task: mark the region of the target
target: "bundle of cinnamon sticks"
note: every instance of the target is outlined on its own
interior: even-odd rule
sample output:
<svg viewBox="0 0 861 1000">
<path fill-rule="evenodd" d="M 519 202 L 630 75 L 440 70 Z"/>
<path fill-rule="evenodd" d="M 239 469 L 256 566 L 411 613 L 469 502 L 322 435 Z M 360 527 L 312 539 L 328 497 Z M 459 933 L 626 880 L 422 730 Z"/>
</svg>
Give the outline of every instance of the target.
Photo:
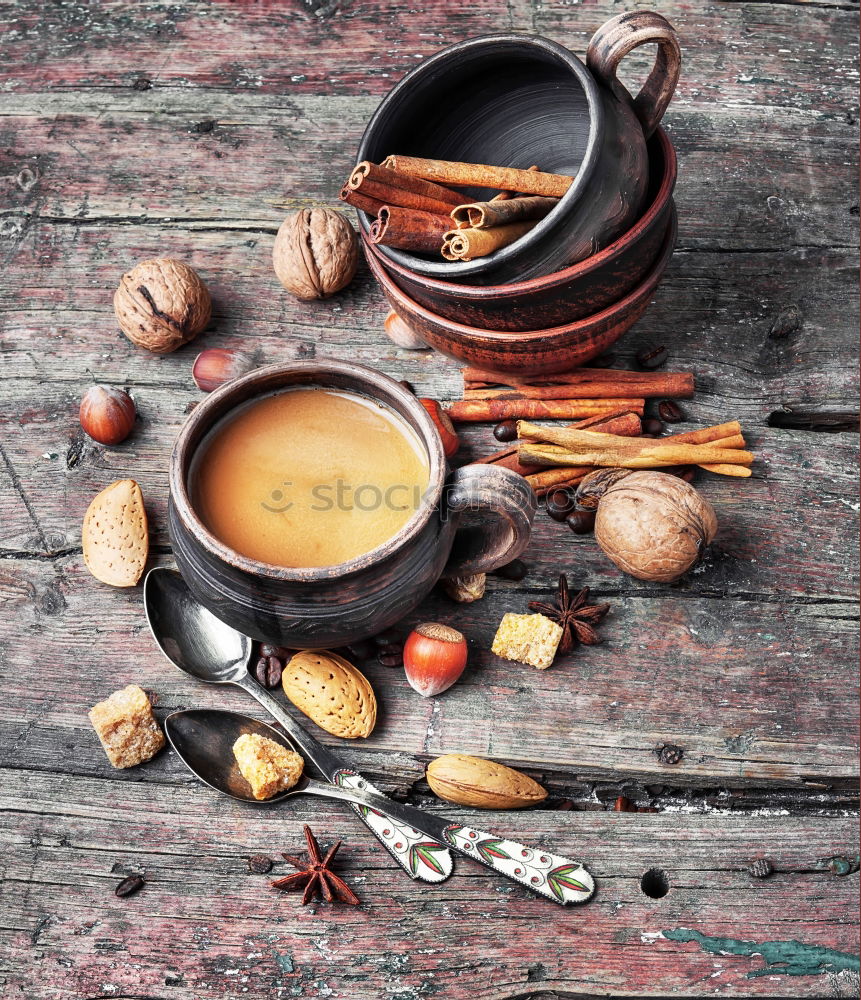
<svg viewBox="0 0 861 1000">
<path fill-rule="evenodd" d="M 447 411 L 452 420 L 469 422 L 517 420 L 518 442 L 477 461 L 481 464 L 499 464 L 524 476 L 539 497 L 560 488 L 578 485 L 595 467 L 607 466 L 680 472 L 695 466 L 723 475 L 749 478 L 754 455 L 748 450 L 738 421 L 659 438 L 641 437 L 643 408 L 647 397 L 690 398 L 695 390 L 693 376 L 686 373 L 644 373 L 596 369 L 580 369 L 540 381 L 504 376 L 512 385 L 502 386 L 498 375 L 469 367 L 464 370 L 464 399 L 450 404 Z M 538 418 L 575 420 L 562 427 L 542 426 L 529 422 Z"/>
<path fill-rule="evenodd" d="M 440 253 L 445 259 L 466 261 L 487 255 L 519 239 L 553 209 L 574 178 L 539 171 L 536 166 L 524 169 L 391 155 L 378 164 L 365 160 L 356 166 L 339 194 L 340 199 L 375 217 L 369 233 L 372 242 L 413 252 Z M 480 187 L 497 189 L 500 193 L 489 201 L 469 202 L 454 187 Z"/>
<path fill-rule="evenodd" d="M 512 384 L 504 387 L 499 381 L 501 377 L 480 369 L 468 368 L 463 370 L 464 384 L 463 399 L 450 404 L 446 411 L 454 422 L 481 422 L 514 419 L 576 419 L 629 412 L 642 415 L 648 397 L 690 398 L 694 391 L 694 379 L 690 373 L 642 373 L 602 369 L 579 369 L 568 373 L 550 376 L 541 381 L 522 381 L 513 376 L 505 376 Z"/>
</svg>

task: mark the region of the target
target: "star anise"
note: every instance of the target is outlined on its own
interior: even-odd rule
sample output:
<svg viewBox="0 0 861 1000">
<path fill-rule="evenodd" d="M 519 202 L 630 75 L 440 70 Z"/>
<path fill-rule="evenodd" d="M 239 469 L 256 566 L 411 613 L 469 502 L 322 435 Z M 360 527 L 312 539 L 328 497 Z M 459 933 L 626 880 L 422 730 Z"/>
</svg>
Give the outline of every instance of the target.
<svg viewBox="0 0 861 1000">
<path fill-rule="evenodd" d="M 269 883 L 275 888 L 287 890 L 304 888 L 302 905 L 306 905 L 316 894 L 330 902 L 335 901 L 358 905 L 360 900 L 344 881 L 330 870 L 330 866 L 341 844 L 340 840 L 323 856 L 318 843 L 309 827 L 303 827 L 308 849 L 308 862 L 284 853 L 282 855 L 298 872 Z"/>
<path fill-rule="evenodd" d="M 585 587 L 573 597 L 570 596 L 566 574 L 560 574 L 557 594 L 553 604 L 535 601 L 529 603 L 529 609 L 543 615 L 560 625 L 563 631 L 558 648 L 559 653 L 568 653 L 579 643 L 586 645 L 595 645 L 602 641 L 593 627 L 606 615 L 610 608 L 610 604 L 588 605 L 589 588 Z"/>
</svg>

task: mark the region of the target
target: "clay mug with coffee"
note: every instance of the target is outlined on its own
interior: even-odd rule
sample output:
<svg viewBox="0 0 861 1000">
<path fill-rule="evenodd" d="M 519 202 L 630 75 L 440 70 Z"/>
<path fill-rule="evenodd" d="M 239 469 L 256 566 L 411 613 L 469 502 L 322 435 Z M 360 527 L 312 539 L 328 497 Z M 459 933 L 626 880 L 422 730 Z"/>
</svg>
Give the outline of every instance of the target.
<svg viewBox="0 0 861 1000">
<path fill-rule="evenodd" d="M 528 544 L 535 504 L 531 488 L 511 470 L 478 464 L 448 471 L 437 429 L 415 396 L 396 381 L 372 369 L 340 360 L 291 362 L 261 368 L 218 389 L 191 412 L 177 438 L 170 464 L 169 531 L 178 567 L 194 595 L 219 618 L 250 637 L 294 648 L 333 648 L 377 634 L 411 613 L 440 577 L 487 571 L 516 558 Z"/>
</svg>

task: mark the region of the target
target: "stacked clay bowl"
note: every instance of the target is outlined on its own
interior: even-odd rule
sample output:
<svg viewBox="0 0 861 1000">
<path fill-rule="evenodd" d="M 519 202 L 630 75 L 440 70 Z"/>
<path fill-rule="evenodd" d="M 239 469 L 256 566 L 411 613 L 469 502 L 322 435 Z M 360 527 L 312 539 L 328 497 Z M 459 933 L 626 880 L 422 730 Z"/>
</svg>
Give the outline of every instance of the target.
<svg viewBox="0 0 861 1000">
<path fill-rule="evenodd" d="M 396 314 L 427 344 L 457 360 L 497 372 L 539 375 L 560 372 L 585 363 L 603 352 L 636 322 L 647 306 L 673 253 L 676 229 L 673 195 L 677 156 L 659 123 L 677 82 L 680 60 L 676 34 L 661 14 L 640 10 L 617 15 L 595 32 L 587 52 L 586 66 L 558 44 L 532 36 L 488 36 L 450 46 L 410 72 L 386 97 L 371 120 L 360 145 L 358 159 L 378 162 L 390 153 L 476 163 L 507 165 L 538 163 L 541 169 L 573 176 L 574 181 L 553 210 L 523 237 L 485 257 L 466 262 L 449 262 L 371 242 L 369 214 L 357 213 L 363 246 L 370 267 Z M 635 100 L 615 75 L 621 58 L 638 46 L 651 43 L 658 47 L 653 69 Z M 467 201 L 491 197 L 492 191 L 466 188 L 462 194 Z"/>
<path fill-rule="evenodd" d="M 542 277 L 503 285 L 469 285 L 429 278 L 387 258 L 363 235 L 363 246 L 370 268 L 395 312 L 428 345 L 460 362 L 494 371 L 538 375 L 562 372 L 587 362 L 605 351 L 641 317 L 660 281 L 673 252 L 677 226 L 672 195 L 676 177 L 676 154 L 663 128 L 658 130 L 649 142 L 650 166 L 650 192 L 647 210 L 626 233 L 601 252 L 567 268 Z"/>
</svg>

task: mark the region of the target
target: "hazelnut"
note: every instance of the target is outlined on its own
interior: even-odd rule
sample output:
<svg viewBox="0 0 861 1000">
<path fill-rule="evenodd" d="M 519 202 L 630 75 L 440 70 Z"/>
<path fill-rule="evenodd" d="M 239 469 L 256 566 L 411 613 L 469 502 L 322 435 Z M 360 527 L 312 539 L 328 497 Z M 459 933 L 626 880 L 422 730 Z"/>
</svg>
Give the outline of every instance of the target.
<svg viewBox="0 0 861 1000">
<path fill-rule="evenodd" d="M 237 350 L 221 348 L 208 348 L 201 352 L 195 359 L 192 370 L 192 377 L 198 388 L 204 392 L 211 392 L 227 382 L 252 370 L 256 365 L 253 357 L 248 353 Z"/>
<path fill-rule="evenodd" d="M 126 392 L 111 386 L 98 384 L 89 388 L 81 400 L 79 415 L 81 427 L 92 438 L 102 444 L 111 445 L 118 444 L 127 438 L 135 423 L 136 411 L 134 402 Z"/>
<path fill-rule="evenodd" d="M 713 507 L 695 488 L 677 477 L 660 472 L 643 471 L 632 473 L 611 483 L 598 501 L 594 532 L 599 546 L 618 567 L 636 578 L 659 582 L 673 582 L 693 567 L 716 534 L 717 520 Z"/>
<path fill-rule="evenodd" d="M 324 298 L 344 288 L 355 277 L 358 261 L 358 242 L 354 229 L 341 214 L 324 208 L 313 208 L 301 210 L 286 218 L 277 233 L 273 249 L 273 264 L 278 279 L 285 288 L 302 301 Z"/>
<path fill-rule="evenodd" d="M 114 310 L 121 330 L 134 344 L 156 353 L 169 353 L 191 340 L 205 328 L 211 318 L 211 300 L 207 287 L 193 269 L 181 261 L 169 258 L 156 258 L 143 261 L 123 276 L 114 297 Z"/>
<path fill-rule="evenodd" d="M 386 317 L 384 323 L 385 331 L 389 338 L 396 346 L 410 350 L 426 350 L 430 348 L 409 326 L 396 312 L 390 311 Z"/>
</svg>

